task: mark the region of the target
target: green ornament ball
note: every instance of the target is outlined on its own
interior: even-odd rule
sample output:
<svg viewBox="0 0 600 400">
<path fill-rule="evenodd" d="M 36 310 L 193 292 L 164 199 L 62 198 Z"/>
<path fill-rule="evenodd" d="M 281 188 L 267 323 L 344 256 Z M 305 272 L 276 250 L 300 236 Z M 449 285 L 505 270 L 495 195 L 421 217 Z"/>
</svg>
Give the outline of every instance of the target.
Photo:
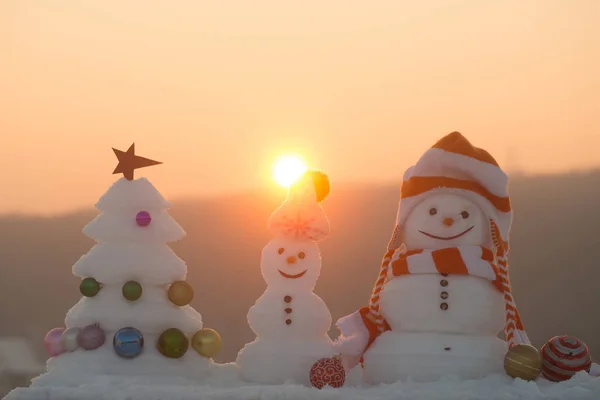
<svg viewBox="0 0 600 400">
<path fill-rule="evenodd" d="M 183 332 L 176 328 L 169 328 L 161 333 L 157 341 L 157 350 L 166 357 L 171 358 L 181 358 L 187 351 L 189 347 L 189 340 Z"/>
<path fill-rule="evenodd" d="M 141 297 L 142 293 L 142 286 L 138 282 L 134 281 L 128 281 L 123 285 L 122 292 L 123 297 L 129 301 L 136 301 Z"/>
<path fill-rule="evenodd" d="M 80 284 L 80 291 L 83 296 L 88 297 L 93 297 L 97 295 L 101 288 L 101 284 L 94 279 L 94 278 L 89 277 L 84 279 L 83 279 Z"/>
</svg>

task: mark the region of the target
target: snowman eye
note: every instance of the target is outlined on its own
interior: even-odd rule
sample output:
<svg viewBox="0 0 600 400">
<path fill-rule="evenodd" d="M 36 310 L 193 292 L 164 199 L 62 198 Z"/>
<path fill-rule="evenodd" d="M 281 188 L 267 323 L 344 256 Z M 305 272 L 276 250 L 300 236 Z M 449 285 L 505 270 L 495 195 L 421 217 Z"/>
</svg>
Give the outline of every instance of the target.
<svg viewBox="0 0 600 400">
<path fill-rule="evenodd" d="M 298 252 L 298 256 L 300 259 L 304 259 L 305 258 L 305 254 L 304 252 L 300 252 L 299 254 Z"/>
<path fill-rule="evenodd" d="M 279 248 L 278 250 L 278 254 L 281 254 L 285 251 L 284 248 Z"/>
<path fill-rule="evenodd" d="M 469 217 L 469 213 L 466 211 L 465 211 L 461 212 L 461 214 L 462 218 L 467 219 Z"/>
<path fill-rule="evenodd" d="M 429 214 L 432 215 L 432 216 L 437 214 L 437 209 L 435 208 L 430 208 L 429 210 Z"/>
</svg>

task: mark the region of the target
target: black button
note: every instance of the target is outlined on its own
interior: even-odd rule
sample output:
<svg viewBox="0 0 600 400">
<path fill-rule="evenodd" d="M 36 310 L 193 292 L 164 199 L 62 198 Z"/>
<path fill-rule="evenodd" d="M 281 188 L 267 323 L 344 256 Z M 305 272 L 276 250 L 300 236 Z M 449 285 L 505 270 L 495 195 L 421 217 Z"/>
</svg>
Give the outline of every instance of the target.
<svg viewBox="0 0 600 400">
<path fill-rule="evenodd" d="M 449 347 L 445 347 L 444 349 L 445 351 L 449 351 L 452 349 Z"/>
<path fill-rule="evenodd" d="M 288 319 L 285 321 L 287 325 L 290 325 L 292 322 L 292 320 L 290 319 Z"/>
<path fill-rule="evenodd" d="M 448 281 L 444 279 L 445 280 L 441 280 L 440 283 L 441 286 L 444 287 L 448 286 Z"/>
<path fill-rule="evenodd" d="M 285 312 L 288 314 L 292 313 L 292 309 L 291 308 L 287 308 L 286 307 Z"/>
<path fill-rule="evenodd" d="M 444 300 L 448 298 L 449 294 L 447 291 L 442 291 L 440 295 L 441 298 L 444 299 Z"/>
<path fill-rule="evenodd" d="M 292 301 L 292 297 L 288 295 L 284 297 L 284 301 L 287 303 L 290 303 Z"/>
<path fill-rule="evenodd" d="M 440 274 L 444 277 L 446 277 L 450 274 L 446 273 L 442 273 Z"/>
<path fill-rule="evenodd" d="M 444 302 L 440 304 L 440 305 L 441 310 L 445 310 L 444 311 L 448 309 L 448 304 Z"/>
</svg>

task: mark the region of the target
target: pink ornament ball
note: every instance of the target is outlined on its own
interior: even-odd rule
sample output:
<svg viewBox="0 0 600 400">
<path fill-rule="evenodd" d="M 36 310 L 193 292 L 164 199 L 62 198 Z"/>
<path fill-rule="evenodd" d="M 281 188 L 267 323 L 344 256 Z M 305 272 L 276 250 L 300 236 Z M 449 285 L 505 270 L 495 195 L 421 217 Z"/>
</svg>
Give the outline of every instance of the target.
<svg viewBox="0 0 600 400">
<path fill-rule="evenodd" d="M 58 328 L 58 327 L 50 330 L 46 335 L 44 339 L 44 346 L 46 351 L 50 357 L 54 357 L 59 355 L 66 351 L 62 343 L 61 339 L 62 335 L 66 328 Z"/>
<path fill-rule="evenodd" d="M 92 325 L 89 325 L 83 328 L 79 333 L 77 337 L 77 341 L 80 347 L 86 350 L 93 350 L 103 345 L 105 341 L 105 334 L 103 330 L 96 324 Z"/>
<path fill-rule="evenodd" d="M 334 388 L 339 388 L 343 386 L 345 382 L 346 376 L 345 370 L 339 356 L 337 356 L 330 358 L 323 358 L 314 363 L 309 373 L 310 382 L 313 387 L 320 389 L 326 386 L 330 386 Z"/>
<path fill-rule="evenodd" d="M 579 371 L 584 371 L 589 372 L 592 364 L 592 362 L 587 345 L 579 339 L 574 336 L 557 336 L 552 338 L 542 347 L 540 352 L 542 356 L 542 376 L 551 381 L 558 382 L 568 380 Z"/>
<path fill-rule="evenodd" d="M 137 225 L 141 227 L 145 227 L 149 225 L 150 224 L 152 219 L 150 213 L 146 211 L 141 211 L 137 213 L 136 217 L 136 221 Z"/>
</svg>

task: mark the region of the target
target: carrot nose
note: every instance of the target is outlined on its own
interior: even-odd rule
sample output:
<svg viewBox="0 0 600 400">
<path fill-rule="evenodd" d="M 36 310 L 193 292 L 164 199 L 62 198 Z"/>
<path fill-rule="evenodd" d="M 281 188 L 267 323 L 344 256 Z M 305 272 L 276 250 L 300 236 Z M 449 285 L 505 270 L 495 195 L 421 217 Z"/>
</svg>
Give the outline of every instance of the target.
<svg viewBox="0 0 600 400">
<path fill-rule="evenodd" d="M 452 218 L 446 217 L 448 218 L 444 218 L 442 222 L 443 222 L 443 224 L 449 227 L 453 225 L 454 221 L 454 219 Z"/>
<path fill-rule="evenodd" d="M 287 263 L 290 264 L 295 264 L 296 262 L 296 258 L 293 256 L 291 256 L 287 258 Z"/>
</svg>

